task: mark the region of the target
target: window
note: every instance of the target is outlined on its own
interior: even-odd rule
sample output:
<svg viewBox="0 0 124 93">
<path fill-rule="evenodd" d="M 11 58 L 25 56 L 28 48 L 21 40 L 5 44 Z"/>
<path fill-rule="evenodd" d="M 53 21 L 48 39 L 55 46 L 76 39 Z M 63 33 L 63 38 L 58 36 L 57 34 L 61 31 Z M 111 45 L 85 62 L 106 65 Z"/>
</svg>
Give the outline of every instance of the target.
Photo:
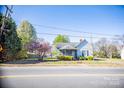
<svg viewBox="0 0 124 93">
<path fill-rule="evenodd" d="M 87 49 L 87 56 L 89 56 L 89 51 Z"/>
<path fill-rule="evenodd" d="M 89 51 L 87 50 L 82 50 L 82 56 L 89 56 Z"/>
<path fill-rule="evenodd" d="M 86 51 L 84 49 L 82 52 L 82 56 L 86 56 Z"/>
</svg>

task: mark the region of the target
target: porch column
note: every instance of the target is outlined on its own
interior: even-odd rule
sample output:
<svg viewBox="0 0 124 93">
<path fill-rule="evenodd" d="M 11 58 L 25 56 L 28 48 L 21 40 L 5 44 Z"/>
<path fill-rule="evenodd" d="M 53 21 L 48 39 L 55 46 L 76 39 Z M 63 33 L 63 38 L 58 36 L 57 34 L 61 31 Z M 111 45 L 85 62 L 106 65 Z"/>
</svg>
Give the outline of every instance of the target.
<svg viewBox="0 0 124 93">
<path fill-rule="evenodd" d="M 66 50 L 64 50 L 65 54 L 66 56 Z"/>
</svg>

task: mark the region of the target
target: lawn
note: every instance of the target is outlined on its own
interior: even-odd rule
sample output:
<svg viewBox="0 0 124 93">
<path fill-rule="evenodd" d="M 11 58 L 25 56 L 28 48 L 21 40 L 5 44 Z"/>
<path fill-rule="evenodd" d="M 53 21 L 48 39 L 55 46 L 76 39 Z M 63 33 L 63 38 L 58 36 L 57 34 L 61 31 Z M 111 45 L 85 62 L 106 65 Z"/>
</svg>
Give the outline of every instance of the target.
<svg viewBox="0 0 124 93">
<path fill-rule="evenodd" d="M 27 65 L 32 66 L 45 66 L 43 65 L 49 66 L 53 65 L 56 66 L 54 65 L 59 66 L 64 66 L 68 65 L 66 66 L 71 65 L 75 66 L 78 65 L 95 66 L 112 66 L 116 67 L 114 66 L 121 67 L 123 66 L 124 68 L 124 60 L 118 59 L 106 59 L 92 60 L 83 60 L 69 61 L 61 61 L 57 60 L 54 58 L 50 59 L 52 58 L 44 58 L 44 61 L 37 60 L 39 59 L 37 58 L 31 58 L 29 59 L 19 60 L 17 61 L 13 61 L 5 63 L 1 63 L 0 66 L 9 66 L 9 65 L 13 66 L 11 65 L 15 66 L 13 65 L 18 66 L 29 66 Z"/>
<path fill-rule="evenodd" d="M 44 64 L 53 65 L 88 65 L 92 66 L 90 65 L 104 66 L 124 66 L 124 60 L 118 59 L 103 59 L 101 60 L 84 60 L 70 61 L 60 61 L 48 62 L 44 62 Z"/>
</svg>

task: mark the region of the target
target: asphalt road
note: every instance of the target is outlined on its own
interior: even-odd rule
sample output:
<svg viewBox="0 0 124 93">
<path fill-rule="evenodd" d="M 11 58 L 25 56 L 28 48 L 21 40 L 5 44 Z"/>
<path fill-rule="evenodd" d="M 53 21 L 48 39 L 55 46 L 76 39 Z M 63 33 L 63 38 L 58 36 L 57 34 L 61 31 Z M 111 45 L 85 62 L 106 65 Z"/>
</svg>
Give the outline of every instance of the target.
<svg viewBox="0 0 124 93">
<path fill-rule="evenodd" d="M 57 67 L 0 67 L 0 87 L 13 88 L 124 88 L 124 68 L 104 67 L 89 67 L 73 66 L 59 67 L 61 66 Z"/>
</svg>

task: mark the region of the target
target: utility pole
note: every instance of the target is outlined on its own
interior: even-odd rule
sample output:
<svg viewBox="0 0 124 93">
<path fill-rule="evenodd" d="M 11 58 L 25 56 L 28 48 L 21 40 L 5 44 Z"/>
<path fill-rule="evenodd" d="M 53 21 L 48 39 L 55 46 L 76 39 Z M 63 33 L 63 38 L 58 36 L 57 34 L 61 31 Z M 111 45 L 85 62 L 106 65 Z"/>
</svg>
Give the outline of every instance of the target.
<svg viewBox="0 0 124 93">
<path fill-rule="evenodd" d="M 5 36 L 6 35 L 4 35 L 7 30 L 8 32 L 8 29 L 5 29 L 5 25 L 6 27 L 5 21 L 8 20 L 6 19 L 11 17 L 11 13 L 13 13 L 12 10 L 13 6 L 12 5 L 10 6 L 5 5 L 4 7 L 6 8 L 5 13 L 5 14 L 2 19 L 2 25 L 0 29 L 0 57 L 2 60 L 3 62 L 4 60 L 3 56 L 4 58 L 3 52 L 4 48 Z"/>
<path fill-rule="evenodd" d="M 92 35 L 92 34 L 91 32 L 90 35 L 91 46 L 92 56 L 94 52 L 93 40 Z"/>
<path fill-rule="evenodd" d="M 10 7 L 6 5 L 5 4 L 6 11 L 4 16 L 3 16 L 1 29 L 0 32 L 0 37 L 6 29 L 5 28 L 5 24 L 6 18 L 10 18 L 11 17 L 11 13 L 13 13 L 12 10 L 13 6 L 11 5 Z"/>
</svg>

